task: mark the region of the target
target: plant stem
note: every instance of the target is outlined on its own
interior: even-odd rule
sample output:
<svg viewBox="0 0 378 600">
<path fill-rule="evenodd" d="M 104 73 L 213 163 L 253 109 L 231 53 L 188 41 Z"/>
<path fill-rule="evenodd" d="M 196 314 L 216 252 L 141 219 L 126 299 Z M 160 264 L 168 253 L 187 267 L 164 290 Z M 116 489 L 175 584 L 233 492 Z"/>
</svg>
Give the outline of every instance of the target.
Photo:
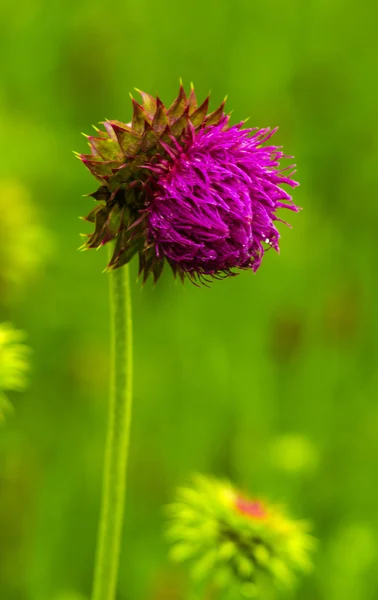
<svg viewBox="0 0 378 600">
<path fill-rule="evenodd" d="M 129 267 L 126 265 L 111 272 L 110 277 L 111 342 L 111 385 L 103 482 L 102 502 L 97 547 L 92 600 L 115 600 L 122 531 L 126 482 L 126 473 L 130 433 L 132 401 L 132 321 L 129 276 Z"/>
</svg>

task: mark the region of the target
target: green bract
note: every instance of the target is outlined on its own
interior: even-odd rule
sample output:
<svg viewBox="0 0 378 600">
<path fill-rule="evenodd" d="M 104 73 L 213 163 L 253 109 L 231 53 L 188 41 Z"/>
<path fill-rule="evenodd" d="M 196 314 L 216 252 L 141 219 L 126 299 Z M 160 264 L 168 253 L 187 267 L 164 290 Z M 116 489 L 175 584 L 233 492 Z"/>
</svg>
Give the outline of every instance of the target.
<svg viewBox="0 0 378 600">
<path fill-rule="evenodd" d="M 275 587 L 291 587 L 296 571 L 310 569 L 309 552 L 313 545 L 313 539 L 308 533 L 308 523 L 288 519 L 280 507 L 255 499 L 248 498 L 227 482 L 196 475 L 191 486 L 179 489 L 174 503 L 168 507 L 170 519 L 168 534 L 173 543 L 172 558 L 178 561 L 187 561 L 191 564 L 193 576 L 198 579 L 211 578 L 217 585 L 231 588 L 236 586 L 245 597 L 259 597 L 264 589 L 262 597 L 266 598 Z"/>
<path fill-rule="evenodd" d="M 208 114 L 209 97 L 198 107 L 193 87 L 188 97 L 181 84 L 178 96 L 168 109 L 158 97 L 154 98 L 145 92 L 139 92 L 142 99 L 141 104 L 132 98 L 133 113 L 131 122 L 127 124 L 114 120 L 103 122 L 104 130 L 96 129 L 96 136 L 87 136 L 91 154 L 76 154 L 101 185 L 94 193 L 90 194 L 98 203 L 85 219 L 96 226 L 94 232 L 84 236 L 86 240 L 82 249 L 98 248 L 110 241 L 115 240 L 114 253 L 108 265 L 109 270 L 120 267 L 128 262 L 135 254 L 139 253 L 139 271 L 145 281 L 151 272 L 155 281 L 159 278 L 164 262 L 156 260 L 155 249 L 146 237 L 146 214 L 143 210 L 146 202 L 145 185 L 149 175 L 144 165 L 151 164 L 156 153 L 165 154 L 167 146 L 172 146 L 174 138 L 178 141 L 191 123 L 196 130 L 205 125 L 217 125 L 224 114 L 224 101 L 215 112 Z"/>
</svg>

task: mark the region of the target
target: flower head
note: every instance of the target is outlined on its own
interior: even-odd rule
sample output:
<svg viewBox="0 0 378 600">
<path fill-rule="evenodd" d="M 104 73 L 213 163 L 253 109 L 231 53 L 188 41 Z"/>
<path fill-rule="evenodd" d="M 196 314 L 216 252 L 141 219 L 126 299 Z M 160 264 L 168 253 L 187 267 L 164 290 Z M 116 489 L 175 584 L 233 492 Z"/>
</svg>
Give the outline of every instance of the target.
<svg viewBox="0 0 378 600">
<path fill-rule="evenodd" d="M 292 187 L 298 184 L 278 166 L 284 156 L 280 148 L 265 144 L 277 130 L 243 128 L 243 122 L 230 127 L 229 116 L 224 113 L 224 103 L 213 113 L 207 114 L 209 97 L 198 107 L 193 88 L 188 98 L 181 85 L 178 97 L 168 110 L 160 100 L 142 92 L 142 105 L 133 100 L 133 120 L 126 125 L 117 121 L 104 122 L 105 129 L 89 139 L 91 154 L 78 156 L 102 185 L 92 196 L 98 203 L 86 219 L 95 224 L 95 232 L 87 237 L 85 248 L 96 248 L 114 239 L 116 247 L 108 268 L 120 267 L 138 253 L 144 281 L 151 272 L 156 282 L 166 261 L 179 277 L 202 280 L 236 274 L 237 270 L 246 269 L 256 270 L 260 265 L 265 249 L 269 247 L 279 250 L 279 233 L 276 226 L 278 208 L 298 210 L 287 191 L 282 189 L 282 183 Z"/>
<path fill-rule="evenodd" d="M 308 526 L 305 522 L 289 520 L 281 508 L 256 498 L 250 498 L 236 489 L 230 483 L 200 476 L 196 476 L 191 487 L 179 488 L 176 500 L 169 508 L 170 520 L 168 534 L 173 543 L 172 557 L 179 561 L 189 561 L 192 566 L 192 574 L 198 578 L 211 578 L 220 585 L 237 586 L 243 595 L 253 597 L 263 589 L 267 591 L 274 586 L 291 586 L 295 571 L 307 569 L 310 565 L 308 555 L 314 541 L 307 532 Z"/>
</svg>

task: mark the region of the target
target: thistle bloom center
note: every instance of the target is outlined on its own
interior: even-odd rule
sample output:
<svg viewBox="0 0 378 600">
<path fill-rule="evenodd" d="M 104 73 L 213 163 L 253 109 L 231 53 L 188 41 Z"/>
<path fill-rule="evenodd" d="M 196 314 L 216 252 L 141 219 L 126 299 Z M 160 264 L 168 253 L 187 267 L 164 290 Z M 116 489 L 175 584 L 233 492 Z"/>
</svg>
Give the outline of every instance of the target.
<svg viewBox="0 0 378 600">
<path fill-rule="evenodd" d="M 278 186 L 283 183 L 294 186 L 295 182 L 279 173 L 275 168 L 282 153 L 274 148 L 260 146 L 274 133 L 268 130 L 253 131 L 249 129 L 241 129 L 241 124 L 225 129 L 227 121 L 225 117 L 218 125 L 204 128 L 197 133 L 191 127 L 181 146 L 173 137 L 174 146 L 165 148 L 169 156 L 151 168 L 156 177 L 155 189 L 148 210 L 148 232 L 150 240 L 155 244 L 156 255 L 178 265 L 185 272 L 190 273 L 214 275 L 220 272 L 230 274 L 233 268 L 259 268 L 264 251 L 264 244 L 278 249 L 279 233 L 274 223 L 277 219 L 275 211 L 279 206 L 296 210 L 288 193 Z"/>
</svg>

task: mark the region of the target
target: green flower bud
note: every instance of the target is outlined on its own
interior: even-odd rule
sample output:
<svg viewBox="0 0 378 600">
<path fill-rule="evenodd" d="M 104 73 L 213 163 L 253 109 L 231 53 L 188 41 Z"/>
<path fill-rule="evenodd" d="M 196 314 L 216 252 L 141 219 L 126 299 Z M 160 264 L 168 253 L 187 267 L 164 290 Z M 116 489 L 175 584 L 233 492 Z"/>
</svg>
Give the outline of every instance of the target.
<svg viewBox="0 0 378 600">
<path fill-rule="evenodd" d="M 262 590 L 268 594 L 276 587 L 291 587 L 295 579 L 295 572 L 310 569 L 309 553 L 314 544 L 314 539 L 308 534 L 309 527 L 306 522 L 289 520 L 282 508 L 259 499 L 248 497 L 236 489 L 228 482 L 196 475 L 191 486 L 178 489 L 176 499 L 168 508 L 169 517 L 168 536 L 173 544 L 171 554 L 172 558 L 177 561 L 186 561 L 190 563 L 192 575 L 197 580 L 212 579 L 217 585 L 229 588 L 236 586 L 244 597 L 260 597 Z"/>
</svg>

